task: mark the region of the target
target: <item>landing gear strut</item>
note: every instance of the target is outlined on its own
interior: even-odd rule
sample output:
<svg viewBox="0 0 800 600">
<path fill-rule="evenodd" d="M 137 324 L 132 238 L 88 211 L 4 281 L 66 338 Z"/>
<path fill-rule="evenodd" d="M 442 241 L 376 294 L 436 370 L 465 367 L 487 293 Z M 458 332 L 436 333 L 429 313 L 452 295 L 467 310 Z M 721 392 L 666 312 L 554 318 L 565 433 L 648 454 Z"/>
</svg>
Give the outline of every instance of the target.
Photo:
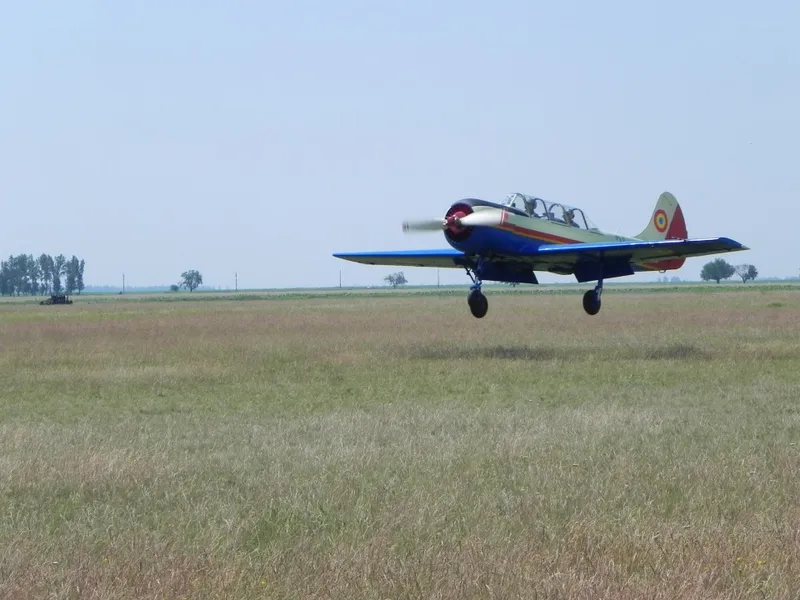
<svg viewBox="0 0 800 600">
<path fill-rule="evenodd" d="M 483 294 L 481 290 L 482 281 L 467 268 L 467 273 L 473 282 L 467 299 L 470 310 L 473 316 L 477 318 L 482 318 L 488 313 L 488 300 Z"/>
<path fill-rule="evenodd" d="M 603 281 L 599 279 L 597 286 L 592 290 L 588 290 L 583 297 L 583 307 L 586 313 L 590 315 L 595 315 L 600 311 L 601 305 L 601 297 L 603 286 Z"/>
</svg>

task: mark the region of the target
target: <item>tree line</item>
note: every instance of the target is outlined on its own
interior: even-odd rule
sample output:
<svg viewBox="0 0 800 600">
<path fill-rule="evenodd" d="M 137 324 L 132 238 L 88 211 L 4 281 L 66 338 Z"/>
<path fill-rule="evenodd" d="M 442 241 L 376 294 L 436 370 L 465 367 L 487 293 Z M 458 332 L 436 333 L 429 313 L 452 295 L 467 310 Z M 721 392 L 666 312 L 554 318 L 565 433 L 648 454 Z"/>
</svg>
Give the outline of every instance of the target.
<svg viewBox="0 0 800 600">
<path fill-rule="evenodd" d="M 7 260 L 0 262 L 0 295 L 8 295 L 67 294 L 80 293 L 85 288 L 83 280 L 85 261 L 73 255 L 69 260 L 63 254 L 53 257 L 47 254 L 43 254 L 36 258 L 32 255 L 21 254 L 17 256 L 10 256 Z"/>
</svg>

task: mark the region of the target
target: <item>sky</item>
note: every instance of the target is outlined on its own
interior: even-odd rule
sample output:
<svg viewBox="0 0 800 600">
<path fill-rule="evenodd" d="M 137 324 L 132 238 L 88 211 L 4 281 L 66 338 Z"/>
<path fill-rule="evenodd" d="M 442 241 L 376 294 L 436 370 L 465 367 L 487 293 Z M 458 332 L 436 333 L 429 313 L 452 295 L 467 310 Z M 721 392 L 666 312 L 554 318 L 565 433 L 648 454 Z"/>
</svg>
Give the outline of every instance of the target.
<svg viewBox="0 0 800 600">
<path fill-rule="evenodd" d="M 787 1 L 627 1 L 417 0 L 169 1 L 33 0 L 0 4 L 0 201 L 3 205 L 0 256 L 23 253 L 74 254 L 86 260 L 86 285 L 126 284 L 132 286 L 174 283 L 186 269 L 199 269 L 207 286 L 232 287 L 237 272 L 240 288 L 322 286 L 343 285 L 380 285 L 384 276 L 398 268 L 357 265 L 332 258 L 332 252 L 447 248 L 442 234 L 404 235 L 402 220 L 441 217 L 453 201 L 469 196 L 497 201 L 514 191 L 578 206 L 603 230 L 633 236 L 645 227 L 659 194 L 667 189 L 681 201 L 690 236 L 730 236 L 753 249 L 726 259 L 755 264 L 763 276 L 793 276 L 800 271 L 795 242 L 800 221 L 800 173 L 797 144 L 800 137 L 800 4 Z M 437 269 L 403 269 L 411 284 L 436 283 Z M 705 258 L 694 258 L 672 275 L 697 280 Z M 464 272 L 441 270 L 442 283 L 467 283 Z M 659 274 L 630 276 L 629 281 L 654 280 Z M 569 281 L 573 278 L 544 275 L 541 281 Z"/>
</svg>

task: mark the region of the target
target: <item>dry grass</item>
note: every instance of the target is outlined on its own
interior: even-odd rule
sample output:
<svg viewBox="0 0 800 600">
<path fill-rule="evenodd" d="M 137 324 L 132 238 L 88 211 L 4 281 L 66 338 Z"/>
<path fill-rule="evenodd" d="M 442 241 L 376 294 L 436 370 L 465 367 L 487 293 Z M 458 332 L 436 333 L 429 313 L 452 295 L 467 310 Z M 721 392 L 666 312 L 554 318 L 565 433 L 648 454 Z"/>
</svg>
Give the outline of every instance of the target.
<svg viewBox="0 0 800 600">
<path fill-rule="evenodd" d="M 795 598 L 800 590 L 800 325 L 800 295 L 793 291 L 609 295 L 598 317 L 583 315 L 578 293 L 555 296 L 518 294 L 492 297 L 490 313 L 482 322 L 470 318 L 463 297 L 336 298 L 276 301 L 172 303 L 118 302 L 52 307 L 5 304 L 0 313 L 0 598 Z"/>
</svg>

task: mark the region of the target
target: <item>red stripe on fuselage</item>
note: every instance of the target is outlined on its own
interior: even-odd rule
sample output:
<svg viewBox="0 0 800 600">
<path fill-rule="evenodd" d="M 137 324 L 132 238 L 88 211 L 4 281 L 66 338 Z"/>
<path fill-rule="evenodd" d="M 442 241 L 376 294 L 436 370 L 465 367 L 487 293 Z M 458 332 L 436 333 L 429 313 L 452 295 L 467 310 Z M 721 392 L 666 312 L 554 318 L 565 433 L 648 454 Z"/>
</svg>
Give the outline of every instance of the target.
<svg viewBox="0 0 800 600">
<path fill-rule="evenodd" d="M 505 216 L 502 223 L 499 228 L 518 235 L 544 241 L 552 242 L 558 244 L 582 243 L 578 240 L 572 239 L 545 233 L 540 231 L 532 230 L 516 225 L 507 222 Z"/>
<path fill-rule="evenodd" d="M 578 240 L 563 237 L 529 229 L 516 225 L 507 222 L 507 214 L 505 211 L 502 222 L 499 228 L 521 236 L 540 240 L 557 244 L 575 244 L 586 243 Z M 679 268 L 685 263 L 685 258 L 677 258 L 654 262 L 642 263 L 641 266 L 647 269 L 659 271 L 666 270 L 674 270 Z M 684 220 L 680 215 L 680 221 Z M 678 231 L 681 231 L 679 226 Z M 669 231 L 672 232 L 672 227 Z"/>
</svg>

